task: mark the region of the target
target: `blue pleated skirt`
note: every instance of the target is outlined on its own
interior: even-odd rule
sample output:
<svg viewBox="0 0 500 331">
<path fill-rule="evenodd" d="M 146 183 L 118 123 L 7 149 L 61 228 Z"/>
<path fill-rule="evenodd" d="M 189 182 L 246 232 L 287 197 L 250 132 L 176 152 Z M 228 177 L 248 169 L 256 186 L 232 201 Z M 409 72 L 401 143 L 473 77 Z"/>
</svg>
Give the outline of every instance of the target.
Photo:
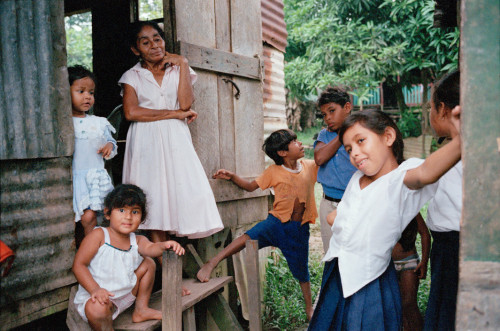
<svg viewBox="0 0 500 331">
<path fill-rule="evenodd" d="M 439 330 L 446 330 L 451 331 L 455 329 L 456 306 L 459 275 L 459 232 L 455 231 L 445 232 L 439 232 L 431 231 L 433 239 L 431 254 L 431 284 L 428 303 L 425 318 L 424 331 Z"/>
<path fill-rule="evenodd" d="M 396 273 L 392 261 L 384 273 L 378 278 L 372 281 L 350 297 L 344 299 L 338 266 L 338 259 L 334 260 L 325 263 L 321 289 L 317 305 L 309 325 L 308 330 L 324 331 L 329 330 L 379 330 L 383 331 L 400 330 L 402 325 L 402 313 L 401 300 Z"/>
</svg>

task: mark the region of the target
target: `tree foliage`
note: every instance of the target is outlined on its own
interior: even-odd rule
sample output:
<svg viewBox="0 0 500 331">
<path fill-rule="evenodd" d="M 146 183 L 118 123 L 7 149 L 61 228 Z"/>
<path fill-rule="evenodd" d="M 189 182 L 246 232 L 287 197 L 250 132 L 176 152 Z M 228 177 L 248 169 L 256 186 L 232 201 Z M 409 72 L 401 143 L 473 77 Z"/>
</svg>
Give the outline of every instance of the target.
<svg viewBox="0 0 500 331">
<path fill-rule="evenodd" d="M 311 99 L 322 89 L 328 85 L 344 85 L 357 90 L 358 97 L 364 98 L 369 89 L 379 85 L 384 79 L 401 77 L 403 85 L 420 82 L 423 70 L 433 79 L 440 71 L 449 70 L 457 66 L 458 58 L 458 28 L 448 31 L 432 28 L 434 4 L 434 0 L 350 0 L 285 0 L 285 18 L 289 35 L 287 51 L 285 55 L 285 64 L 286 85 L 291 97 L 303 100 Z"/>
<path fill-rule="evenodd" d="M 82 65 L 92 70 L 92 17 L 90 12 L 84 12 L 86 13 L 76 14 L 65 18 L 66 41 L 67 43 L 66 47 L 67 51 L 67 66 Z"/>
</svg>

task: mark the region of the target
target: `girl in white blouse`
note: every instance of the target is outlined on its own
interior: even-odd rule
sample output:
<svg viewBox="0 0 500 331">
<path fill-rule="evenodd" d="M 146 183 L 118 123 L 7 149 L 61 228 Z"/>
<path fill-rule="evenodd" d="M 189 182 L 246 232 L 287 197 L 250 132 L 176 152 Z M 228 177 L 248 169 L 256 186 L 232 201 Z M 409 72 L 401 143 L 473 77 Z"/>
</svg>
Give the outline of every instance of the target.
<svg viewBox="0 0 500 331">
<path fill-rule="evenodd" d="M 346 329 L 351 330 L 399 330 L 401 326 L 401 300 L 395 270 L 391 258 L 391 252 L 404 229 L 422 207 L 435 194 L 437 180 L 461 159 L 460 136 L 455 137 L 450 143 L 429 156 L 425 161 L 417 159 L 403 160 L 403 141 L 399 129 L 387 115 L 379 111 L 366 111 L 350 115 L 339 130 L 339 137 L 350 157 L 351 162 L 358 170 L 351 179 L 335 215 L 330 215 L 329 220 L 333 222 L 330 247 L 324 258 L 325 265 L 320 296 L 308 330 Z M 459 108 L 454 113 L 454 124 L 459 127 Z"/>
</svg>

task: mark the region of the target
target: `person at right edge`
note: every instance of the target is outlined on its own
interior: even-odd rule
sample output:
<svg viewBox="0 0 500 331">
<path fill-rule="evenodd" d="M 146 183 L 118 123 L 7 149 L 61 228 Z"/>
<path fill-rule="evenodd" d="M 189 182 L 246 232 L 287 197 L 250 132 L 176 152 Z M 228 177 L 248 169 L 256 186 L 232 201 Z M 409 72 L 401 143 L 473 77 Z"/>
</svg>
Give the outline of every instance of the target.
<svg viewBox="0 0 500 331">
<path fill-rule="evenodd" d="M 429 202 L 427 220 L 427 225 L 430 230 L 433 240 L 431 251 L 431 286 L 424 324 L 424 330 L 455 330 L 456 307 L 459 272 L 459 236 L 462 205 L 462 162 L 460 161 L 439 179 L 435 197 Z M 431 99 L 431 109 L 430 118 L 431 124 L 437 136 L 452 139 L 460 134 L 452 123 L 452 110 L 459 105 L 460 97 L 460 74 L 457 70 L 447 74 L 434 84 L 434 92 Z"/>
</svg>

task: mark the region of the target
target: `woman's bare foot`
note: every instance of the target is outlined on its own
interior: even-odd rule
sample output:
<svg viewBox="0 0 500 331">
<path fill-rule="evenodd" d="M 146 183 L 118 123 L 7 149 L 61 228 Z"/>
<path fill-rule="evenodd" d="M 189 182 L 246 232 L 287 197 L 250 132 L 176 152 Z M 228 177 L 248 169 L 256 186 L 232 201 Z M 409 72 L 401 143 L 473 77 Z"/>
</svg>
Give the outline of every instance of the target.
<svg viewBox="0 0 500 331">
<path fill-rule="evenodd" d="M 211 266 L 213 265 L 209 262 L 205 264 L 204 264 L 198 272 L 197 275 L 198 280 L 201 282 L 208 282 L 210 278 L 212 272 L 215 266 Z"/>
<path fill-rule="evenodd" d="M 162 312 L 158 310 L 156 310 L 148 307 L 146 308 L 138 310 L 137 308 L 133 311 L 132 320 L 135 323 L 142 322 L 148 320 L 161 320 L 162 318 Z"/>
</svg>

